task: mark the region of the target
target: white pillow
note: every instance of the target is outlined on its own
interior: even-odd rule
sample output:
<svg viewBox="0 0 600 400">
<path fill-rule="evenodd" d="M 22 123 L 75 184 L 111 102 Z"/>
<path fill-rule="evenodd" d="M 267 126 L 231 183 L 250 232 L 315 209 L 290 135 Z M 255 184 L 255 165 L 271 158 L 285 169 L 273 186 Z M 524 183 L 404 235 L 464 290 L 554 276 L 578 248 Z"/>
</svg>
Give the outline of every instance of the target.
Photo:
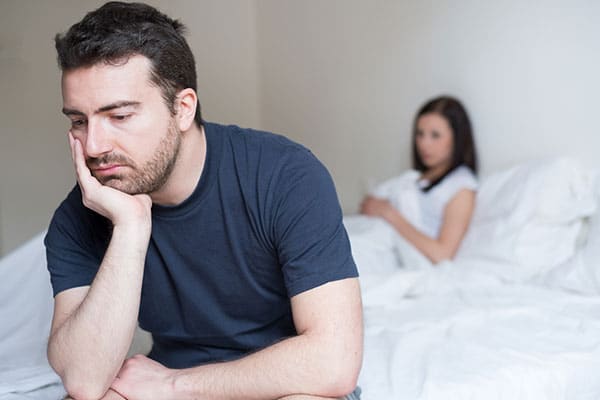
<svg viewBox="0 0 600 400">
<path fill-rule="evenodd" d="M 483 258 L 515 266 L 514 279 L 525 279 L 557 266 L 573 256 L 578 235 L 581 229 L 583 218 L 592 214 L 596 208 L 592 187 L 592 174 L 574 160 L 566 158 L 557 158 L 532 161 L 495 174 L 483 180 L 477 195 L 475 212 L 470 226 L 456 258 Z"/>
<path fill-rule="evenodd" d="M 547 273 L 536 277 L 533 282 L 552 288 L 564 289 L 586 295 L 596 295 L 600 294 L 600 173 L 597 173 L 595 177 L 594 191 L 598 206 L 596 212 L 586 220 L 582 230 L 575 255 L 564 263 L 558 266 Z"/>
</svg>

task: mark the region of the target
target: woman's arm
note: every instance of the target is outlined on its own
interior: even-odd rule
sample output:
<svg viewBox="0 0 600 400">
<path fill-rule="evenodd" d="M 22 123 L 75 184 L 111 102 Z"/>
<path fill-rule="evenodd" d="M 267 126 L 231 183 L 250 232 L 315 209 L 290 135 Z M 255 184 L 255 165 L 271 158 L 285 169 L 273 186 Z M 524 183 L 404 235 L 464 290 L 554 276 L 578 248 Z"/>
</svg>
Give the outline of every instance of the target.
<svg viewBox="0 0 600 400">
<path fill-rule="evenodd" d="M 467 230 L 472 216 L 475 204 L 475 192 L 464 188 L 453 197 L 445 208 L 443 220 L 438 238 L 431 238 L 418 230 L 394 207 L 387 200 L 368 196 L 361 205 L 361 213 L 371 216 L 381 217 L 389 223 L 408 241 L 434 263 L 454 257 Z"/>
</svg>

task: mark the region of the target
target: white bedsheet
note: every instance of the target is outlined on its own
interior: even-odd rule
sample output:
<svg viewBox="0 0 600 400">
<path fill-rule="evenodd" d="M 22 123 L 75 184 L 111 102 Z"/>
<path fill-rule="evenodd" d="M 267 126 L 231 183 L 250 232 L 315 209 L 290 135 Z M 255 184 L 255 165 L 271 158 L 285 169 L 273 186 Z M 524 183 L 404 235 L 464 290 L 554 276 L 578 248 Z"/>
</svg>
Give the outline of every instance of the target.
<svg viewBox="0 0 600 400">
<path fill-rule="evenodd" d="M 490 276 L 447 262 L 436 269 L 399 270 L 385 278 L 376 274 L 363 273 L 365 325 L 365 344 L 364 363 L 359 382 L 363 390 L 363 400 L 394 399 L 508 399 L 512 400 L 527 399 L 600 399 L 600 380 L 596 378 L 600 365 L 600 297 L 589 297 L 528 285 L 505 284 Z"/>
<path fill-rule="evenodd" d="M 4 394 L 0 394 L 0 400 L 59 400 L 63 399 L 65 395 L 65 391 L 61 383 L 54 383 L 42 386 L 32 390 L 26 390 L 12 391 Z"/>
<path fill-rule="evenodd" d="M 53 300 L 49 277 L 46 267 L 44 248 L 42 241 L 45 234 L 41 233 L 0 261 L 0 400 L 27 399 L 39 399 L 50 400 L 62 398 L 64 392 L 59 378 L 50 367 L 46 358 L 46 344 L 49 333 L 53 307 Z"/>
</svg>

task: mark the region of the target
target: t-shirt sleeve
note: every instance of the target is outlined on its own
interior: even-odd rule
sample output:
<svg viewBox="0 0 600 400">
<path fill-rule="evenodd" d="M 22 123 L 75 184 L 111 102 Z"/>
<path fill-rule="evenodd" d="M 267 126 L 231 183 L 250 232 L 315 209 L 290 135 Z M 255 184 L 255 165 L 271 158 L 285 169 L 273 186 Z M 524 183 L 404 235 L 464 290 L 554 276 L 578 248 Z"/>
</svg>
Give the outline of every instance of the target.
<svg viewBox="0 0 600 400">
<path fill-rule="evenodd" d="M 98 233 L 108 226 L 106 220 L 84 208 L 83 205 L 77 207 L 77 201 L 81 201 L 77 197 L 78 191 L 74 190 L 55 212 L 44 240 L 46 251 L 47 265 L 51 280 L 54 296 L 63 291 L 74 287 L 87 286 L 91 284 L 98 270 L 104 251 L 97 245 L 104 240 L 98 241 Z M 92 225 L 96 230 L 92 230 Z"/>
<path fill-rule="evenodd" d="M 456 184 L 457 188 L 457 192 L 463 189 L 469 189 L 467 190 L 477 191 L 478 187 L 478 183 L 477 179 L 473 173 L 466 167 L 462 167 L 457 176 L 457 180 Z"/>
<path fill-rule="evenodd" d="M 477 191 L 478 183 L 474 174 L 467 167 L 461 166 L 454 171 L 442 182 L 441 193 L 444 199 L 444 204 L 446 204 L 452 200 L 460 191 L 465 189 L 473 191 Z"/>
<path fill-rule="evenodd" d="M 352 257 L 348 237 L 342 221 L 342 214 L 333 182 L 326 168 L 307 150 L 297 150 L 285 158 L 279 177 L 279 188 L 274 198 L 275 215 L 274 230 L 279 261 L 281 265 L 287 290 L 290 297 L 328 282 L 359 276 Z"/>
</svg>

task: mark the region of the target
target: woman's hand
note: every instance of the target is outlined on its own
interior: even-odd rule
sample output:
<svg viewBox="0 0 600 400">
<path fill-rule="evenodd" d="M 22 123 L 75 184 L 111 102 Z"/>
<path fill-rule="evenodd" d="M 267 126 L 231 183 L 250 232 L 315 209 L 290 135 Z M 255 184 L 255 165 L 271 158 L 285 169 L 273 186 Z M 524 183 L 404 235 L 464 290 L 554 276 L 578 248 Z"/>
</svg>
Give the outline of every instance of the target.
<svg viewBox="0 0 600 400">
<path fill-rule="evenodd" d="M 370 196 L 366 196 L 360 206 L 360 213 L 368 216 L 384 218 L 385 219 L 389 215 L 390 211 L 393 211 L 393 207 L 388 200 L 375 197 L 368 195 Z"/>
</svg>

